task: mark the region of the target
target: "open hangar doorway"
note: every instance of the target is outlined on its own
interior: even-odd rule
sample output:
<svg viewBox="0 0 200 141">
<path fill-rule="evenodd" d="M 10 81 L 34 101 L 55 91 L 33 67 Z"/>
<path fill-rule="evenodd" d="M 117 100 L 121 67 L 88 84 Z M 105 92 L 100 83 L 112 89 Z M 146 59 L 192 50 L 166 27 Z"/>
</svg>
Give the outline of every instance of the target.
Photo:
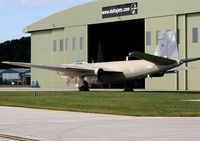
<svg viewBox="0 0 200 141">
<path fill-rule="evenodd" d="M 145 50 L 145 26 L 144 19 L 140 19 L 138 20 L 133 20 L 114 22 L 88 25 L 88 62 L 90 63 L 95 62 L 100 62 L 119 61 L 124 61 L 130 52 L 137 51 L 144 52 Z M 145 88 L 145 81 L 146 80 L 142 79 L 140 80 L 136 80 L 132 83 L 134 83 L 134 88 Z M 125 84 L 109 84 L 107 85 L 103 85 L 104 88 L 123 88 Z M 134 60 L 137 58 L 129 58 L 129 60 Z M 98 86 L 91 86 L 94 87 L 100 87 Z"/>
</svg>

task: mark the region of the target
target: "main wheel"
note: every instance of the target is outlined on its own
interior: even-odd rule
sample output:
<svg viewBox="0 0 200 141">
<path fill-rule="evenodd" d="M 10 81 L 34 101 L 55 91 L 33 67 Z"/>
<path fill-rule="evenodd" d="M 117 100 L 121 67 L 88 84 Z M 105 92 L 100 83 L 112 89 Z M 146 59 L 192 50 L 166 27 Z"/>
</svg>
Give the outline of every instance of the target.
<svg viewBox="0 0 200 141">
<path fill-rule="evenodd" d="M 125 83 L 125 87 L 124 91 L 129 91 L 127 92 L 135 91 L 133 89 L 134 87 L 132 82 L 127 82 Z"/>
<path fill-rule="evenodd" d="M 84 81 L 84 85 L 80 87 L 79 86 L 79 91 L 89 91 L 88 85 L 87 81 Z"/>
</svg>

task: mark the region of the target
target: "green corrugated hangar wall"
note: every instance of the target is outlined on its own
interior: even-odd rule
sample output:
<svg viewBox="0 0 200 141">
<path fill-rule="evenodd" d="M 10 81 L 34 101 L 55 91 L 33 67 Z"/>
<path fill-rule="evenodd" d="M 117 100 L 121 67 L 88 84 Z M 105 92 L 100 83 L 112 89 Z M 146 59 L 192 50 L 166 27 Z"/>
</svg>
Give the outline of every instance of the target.
<svg viewBox="0 0 200 141">
<path fill-rule="evenodd" d="M 146 45 L 145 50 L 145 51 L 149 53 L 153 53 L 154 50 L 158 40 L 160 36 L 163 32 L 168 31 L 177 31 L 178 35 L 178 46 L 180 58 L 189 58 L 196 57 L 200 56 L 198 29 L 200 29 L 200 13 L 194 14 L 186 14 L 170 16 L 167 16 L 155 18 L 150 18 L 146 19 L 145 24 L 146 33 L 147 32 L 151 32 L 152 34 L 152 43 L 150 46 Z M 192 69 L 188 71 L 181 71 L 176 74 L 169 74 L 164 76 L 166 77 L 158 78 L 152 78 L 146 79 L 146 89 L 167 90 L 200 90 L 199 84 L 200 78 L 199 70 L 197 69 Z M 199 66 L 200 62 L 194 62 L 192 63 L 187 64 L 184 66 L 190 67 L 195 66 Z M 197 35 L 197 42 L 192 41 Z M 196 36 L 194 32 L 195 28 L 197 31 Z"/>
<path fill-rule="evenodd" d="M 198 0 L 183 1 L 177 0 L 170 0 L 166 1 L 160 0 L 138 0 L 134 1 L 128 0 L 98 0 L 62 11 L 37 22 L 25 28 L 23 32 L 31 33 L 31 63 L 48 64 L 62 64 L 71 63 L 77 60 L 83 60 L 87 61 L 88 57 L 88 25 L 103 23 L 126 21 L 129 20 L 144 19 L 145 23 L 145 48 L 145 52 L 153 54 L 155 50 L 157 42 L 164 32 L 169 31 L 177 32 L 178 38 L 178 46 L 180 58 L 187 58 L 200 56 L 200 38 L 199 34 L 200 24 L 200 1 Z M 200 90 L 199 84 L 200 80 L 200 74 L 198 69 L 195 69 L 187 71 L 182 71 L 176 74 L 169 74 L 161 78 L 147 78 L 145 81 L 145 88 L 152 90 Z M 49 71 L 36 69 L 32 69 L 32 81 L 39 81 L 41 87 L 56 88 L 61 88 L 66 87 L 64 80 L 57 73 Z M 106 18 L 102 18 L 102 8 L 109 6 L 120 5 L 134 2 L 138 2 L 138 14 L 134 15 Z M 192 67 L 190 66 L 199 66 L 200 62 L 193 62 L 184 66 Z M 134 32 L 134 28 L 128 32 Z M 147 43 L 148 38 L 150 38 L 150 42 Z"/>
<path fill-rule="evenodd" d="M 71 63 L 75 61 L 76 60 L 87 60 L 87 27 L 85 26 L 77 26 L 75 27 L 70 27 L 66 28 L 43 31 L 32 33 L 31 44 L 32 48 L 31 49 L 31 62 L 38 64 L 62 64 Z M 53 72 L 45 70 L 36 69 L 32 69 L 32 81 L 37 81 L 39 82 L 41 87 L 45 87 L 60 88 L 67 87 L 63 78 L 55 72 Z M 55 49 L 54 51 L 53 47 L 54 45 Z M 71 47 L 74 46 L 74 48 Z M 79 41 L 81 40 L 82 42 Z"/>
</svg>

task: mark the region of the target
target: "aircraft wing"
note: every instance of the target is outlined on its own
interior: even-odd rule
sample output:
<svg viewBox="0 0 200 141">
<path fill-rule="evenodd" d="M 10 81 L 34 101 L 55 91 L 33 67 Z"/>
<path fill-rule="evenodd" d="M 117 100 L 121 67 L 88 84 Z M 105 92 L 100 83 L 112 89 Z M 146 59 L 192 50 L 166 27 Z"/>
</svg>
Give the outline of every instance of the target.
<svg viewBox="0 0 200 141">
<path fill-rule="evenodd" d="M 175 64 L 178 62 L 175 60 L 170 59 L 157 56 L 148 54 L 147 53 L 139 52 L 135 51 L 135 52 L 130 53 L 129 57 L 134 57 L 148 61 L 158 65 L 170 65 Z"/>
<path fill-rule="evenodd" d="M 183 59 L 179 60 L 182 62 L 180 63 L 186 63 L 200 60 L 200 57 L 198 57 L 194 58 Z"/>
<path fill-rule="evenodd" d="M 28 63 L 16 62 L 10 62 L 6 61 L 1 63 L 6 64 L 19 66 L 26 67 L 31 67 L 41 69 L 49 70 L 59 72 L 61 72 L 68 76 L 92 76 L 97 75 L 96 72 L 96 71 L 98 68 L 90 66 L 91 65 L 85 64 L 73 64 L 57 65 L 53 65 L 37 64 Z M 103 69 L 102 67 L 103 73 L 103 74 L 120 73 L 122 72 L 111 71 L 113 70 Z"/>
<path fill-rule="evenodd" d="M 167 71 L 165 72 L 168 73 L 175 73 L 179 71 L 183 71 L 190 70 L 200 69 L 200 66 L 195 66 L 187 67 L 183 67 L 179 66 L 179 67 L 174 68 Z"/>
</svg>

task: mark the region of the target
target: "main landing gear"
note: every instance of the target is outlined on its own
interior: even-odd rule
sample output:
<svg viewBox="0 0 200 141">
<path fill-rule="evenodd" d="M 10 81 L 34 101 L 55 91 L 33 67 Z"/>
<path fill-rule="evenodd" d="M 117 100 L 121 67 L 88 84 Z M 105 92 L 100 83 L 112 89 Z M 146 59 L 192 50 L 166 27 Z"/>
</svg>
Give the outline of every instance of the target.
<svg viewBox="0 0 200 141">
<path fill-rule="evenodd" d="M 124 91 L 129 92 L 134 91 L 133 87 L 134 89 L 134 83 L 130 81 L 125 83 L 125 87 Z"/>
<path fill-rule="evenodd" d="M 88 82 L 87 81 L 83 81 L 83 85 L 79 87 L 79 91 L 89 91 L 88 84 Z"/>
</svg>

